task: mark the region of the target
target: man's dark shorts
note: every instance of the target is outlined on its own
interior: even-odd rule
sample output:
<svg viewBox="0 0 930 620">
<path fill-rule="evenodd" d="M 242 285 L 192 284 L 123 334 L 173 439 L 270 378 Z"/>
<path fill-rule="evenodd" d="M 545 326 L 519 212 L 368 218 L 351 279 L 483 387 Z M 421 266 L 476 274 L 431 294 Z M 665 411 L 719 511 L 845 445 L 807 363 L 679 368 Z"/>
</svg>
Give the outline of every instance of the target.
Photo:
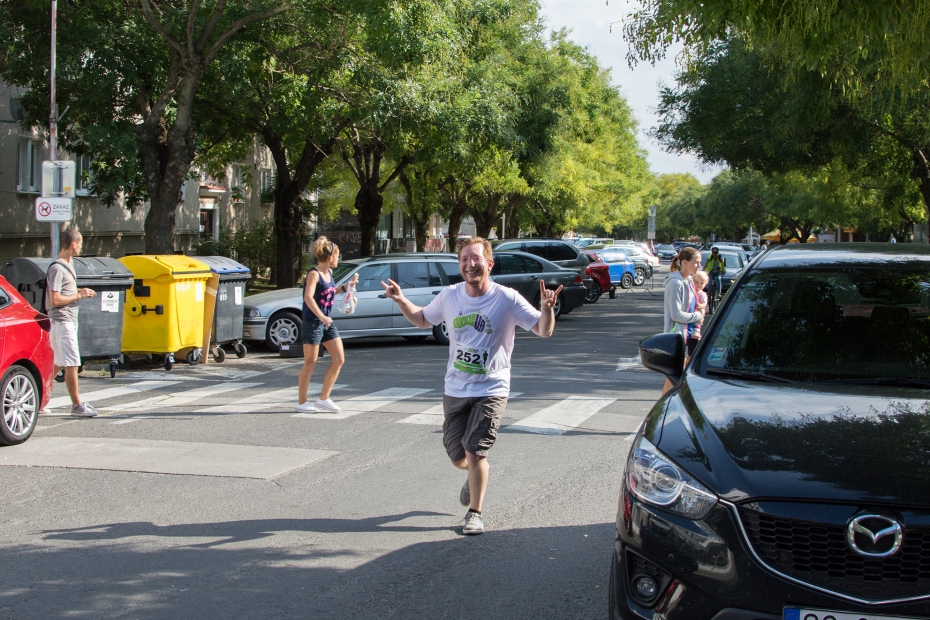
<svg viewBox="0 0 930 620">
<path fill-rule="evenodd" d="M 466 451 L 479 456 L 487 456 L 488 451 L 495 442 L 500 421 L 507 404 L 507 397 L 499 396 L 492 396 L 468 398 L 460 398 L 444 395 L 443 400 L 444 419 L 443 428 L 443 442 L 448 455 L 454 463 L 465 458 Z"/>
<path fill-rule="evenodd" d="M 337 329 L 334 323 L 327 327 L 322 324 L 322 322 L 313 320 L 303 320 L 301 328 L 301 337 L 302 343 L 317 346 L 325 342 L 336 339 L 340 337 Z"/>
</svg>

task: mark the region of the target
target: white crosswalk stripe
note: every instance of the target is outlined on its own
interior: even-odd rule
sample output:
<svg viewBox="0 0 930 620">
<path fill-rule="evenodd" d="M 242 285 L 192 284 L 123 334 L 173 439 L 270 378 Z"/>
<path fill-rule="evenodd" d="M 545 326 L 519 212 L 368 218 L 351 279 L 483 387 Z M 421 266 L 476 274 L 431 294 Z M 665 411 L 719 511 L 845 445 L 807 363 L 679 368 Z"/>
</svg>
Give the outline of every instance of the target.
<svg viewBox="0 0 930 620">
<path fill-rule="evenodd" d="M 444 417 L 443 405 L 440 403 L 418 414 L 412 415 L 397 421 L 397 423 L 417 424 L 426 425 L 443 425 Z M 509 396 L 511 400 L 523 394 L 522 392 L 511 392 Z"/>
<path fill-rule="evenodd" d="M 339 420 L 360 414 L 370 412 L 398 401 L 414 397 L 432 391 L 431 389 L 413 388 L 402 388 L 396 387 L 382 390 L 366 395 L 359 396 L 336 402 L 342 409 L 338 412 L 300 413 L 295 414 L 291 417 L 316 419 Z"/>
<path fill-rule="evenodd" d="M 248 413 L 285 405 L 295 405 L 298 400 L 298 389 L 296 385 L 287 388 L 261 393 L 229 403 L 196 410 L 195 413 Z M 311 383 L 308 389 L 308 394 L 316 394 L 321 390 L 322 384 Z M 346 387 L 342 384 L 334 384 L 333 391 Z"/>
<path fill-rule="evenodd" d="M 612 398 L 601 398 L 581 396 L 572 396 L 537 412 L 505 428 L 512 431 L 519 431 L 543 434 L 563 434 L 577 427 L 605 407 L 617 400 Z"/>
<path fill-rule="evenodd" d="M 149 390 L 170 386 L 179 383 L 179 381 L 169 380 L 171 381 L 143 381 L 134 383 L 127 385 L 88 392 L 81 394 L 82 401 L 87 401 L 94 402 Z M 51 409 L 59 408 L 67 406 L 71 407 L 71 400 L 69 396 L 63 396 L 50 399 L 47 407 Z"/>
<path fill-rule="evenodd" d="M 206 386 L 173 394 L 168 398 L 157 403 L 158 408 L 183 406 L 201 399 L 227 392 L 251 388 L 262 385 L 262 383 L 230 382 Z"/>
</svg>

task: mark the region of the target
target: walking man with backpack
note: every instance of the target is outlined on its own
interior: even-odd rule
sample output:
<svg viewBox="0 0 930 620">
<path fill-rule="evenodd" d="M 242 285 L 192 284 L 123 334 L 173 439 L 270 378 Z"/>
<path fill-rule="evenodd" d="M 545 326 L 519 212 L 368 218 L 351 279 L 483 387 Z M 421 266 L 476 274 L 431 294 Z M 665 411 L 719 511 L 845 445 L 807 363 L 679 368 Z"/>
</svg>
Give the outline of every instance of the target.
<svg viewBox="0 0 930 620">
<path fill-rule="evenodd" d="M 462 532 L 467 535 L 481 534 L 484 530 L 481 511 L 488 480 L 487 453 L 494 443 L 510 390 L 510 370 L 516 325 L 546 339 L 552 335 L 555 324 L 554 307 L 562 288 L 552 291 L 540 280 L 540 310 L 536 310 L 516 291 L 491 281 L 490 273 L 494 263 L 491 244 L 481 237 L 470 237 L 461 243 L 459 251 L 459 268 L 464 281 L 445 288 L 425 307 L 418 307 L 404 297 L 399 285 L 392 281 L 382 282 L 388 298 L 394 300 L 405 317 L 414 325 L 423 329 L 446 322 L 450 343 L 443 401 L 444 418 L 443 440 L 446 451 L 454 466 L 468 471 L 468 476 L 460 492 L 460 503 L 469 507 Z"/>
<path fill-rule="evenodd" d="M 61 250 L 56 260 L 50 265 L 46 280 L 46 309 L 51 322 L 50 339 L 54 355 L 54 371 L 56 375 L 63 369 L 65 382 L 72 404 L 71 415 L 79 417 L 92 417 L 97 415 L 97 411 L 89 404 L 81 401 L 78 388 L 78 369 L 81 365 L 77 334 L 78 320 L 78 299 L 96 297 L 96 292 L 88 288 L 78 288 L 72 258 L 80 255 L 82 247 L 82 236 L 74 227 L 63 231 L 61 235 Z"/>
</svg>

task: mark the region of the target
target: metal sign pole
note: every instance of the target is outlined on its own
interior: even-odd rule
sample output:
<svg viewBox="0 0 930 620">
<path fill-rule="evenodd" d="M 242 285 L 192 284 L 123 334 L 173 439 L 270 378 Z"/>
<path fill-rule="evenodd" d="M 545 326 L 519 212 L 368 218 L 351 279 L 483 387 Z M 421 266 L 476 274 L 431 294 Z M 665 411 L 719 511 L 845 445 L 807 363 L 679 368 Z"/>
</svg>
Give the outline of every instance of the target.
<svg viewBox="0 0 930 620">
<path fill-rule="evenodd" d="M 58 157 L 57 150 L 58 143 L 57 124 L 58 119 L 56 97 L 56 48 L 57 26 L 57 0 L 51 0 L 51 40 L 50 63 L 50 161 L 57 161 Z M 59 222 L 50 222 L 51 246 L 51 257 L 56 258 L 60 252 L 59 229 Z M 56 178 L 55 189 L 60 194 L 62 190 L 60 179 L 60 171 L 56 171 Z"/>
</svg>

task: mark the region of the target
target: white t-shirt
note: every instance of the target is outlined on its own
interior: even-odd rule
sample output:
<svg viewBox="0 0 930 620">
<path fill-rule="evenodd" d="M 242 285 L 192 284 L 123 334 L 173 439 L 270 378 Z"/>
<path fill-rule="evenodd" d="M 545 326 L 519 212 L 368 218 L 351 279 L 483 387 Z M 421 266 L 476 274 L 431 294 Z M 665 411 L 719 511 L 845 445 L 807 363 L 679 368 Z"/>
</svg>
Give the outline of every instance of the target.
<svg viewBox="0 0 930 620">
<path fill-rule="evenodd" d="M 516 291 L 492 282 L 488 291 L 480 297 L 469 297 L 465 291 L 465 283 L 458 283 L 443 289 L 423 311 L 425 319 L 435 326 L 446 321 L 450 342 L 449 349 L 450 353 L 445 380 L 445 394 L 454 397 L 465 398 L 491 396 L 509 396 L 511 359 L 517 325 L 528 331 L 536 325 L 541 313 L 534 308 Z"/>
</svg>

